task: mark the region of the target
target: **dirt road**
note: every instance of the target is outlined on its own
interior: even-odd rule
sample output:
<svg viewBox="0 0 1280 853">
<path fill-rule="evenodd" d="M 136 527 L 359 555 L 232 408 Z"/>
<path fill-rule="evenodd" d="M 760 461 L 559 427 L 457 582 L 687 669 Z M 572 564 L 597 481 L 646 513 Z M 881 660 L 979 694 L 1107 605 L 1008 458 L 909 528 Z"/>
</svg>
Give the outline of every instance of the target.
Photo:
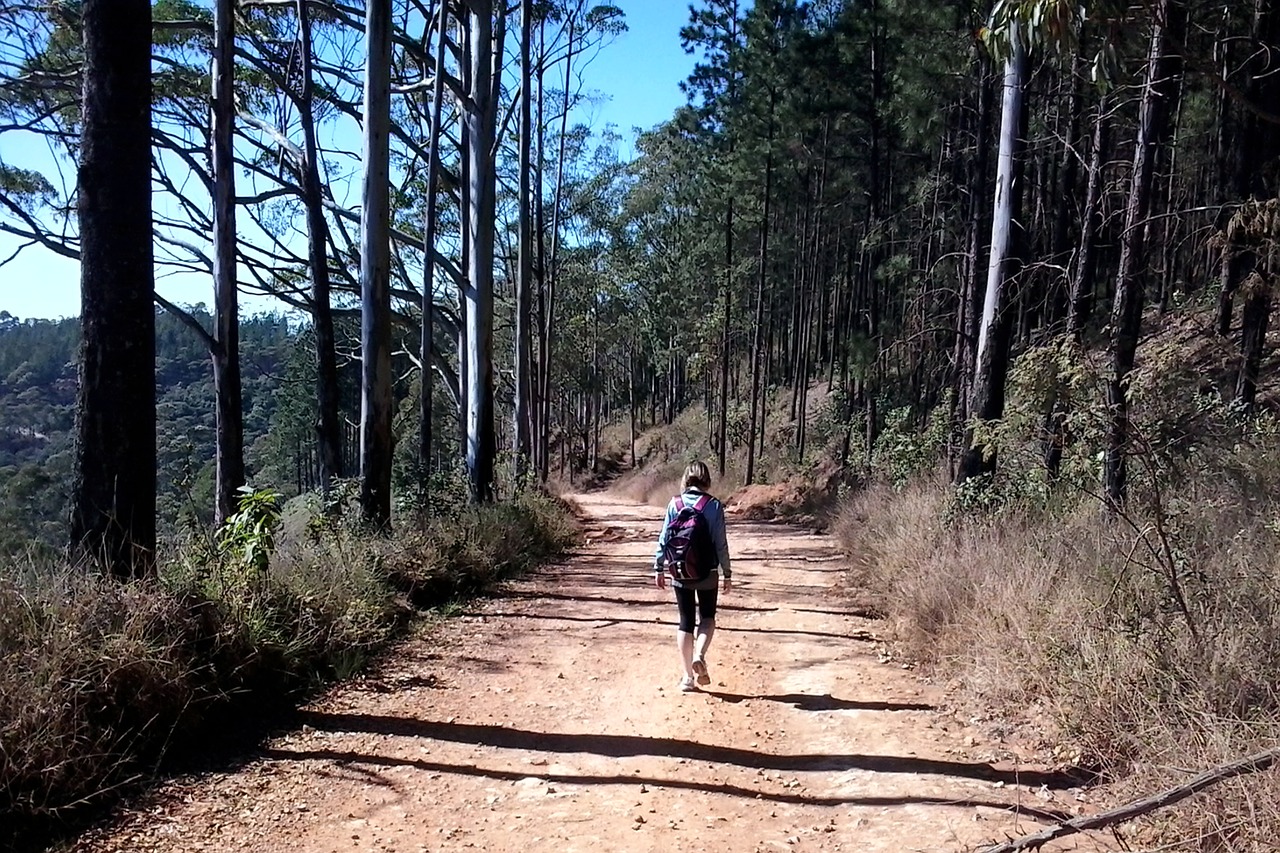
<svg viewBox="0 0 1280 853">
<path fill-rule="evenodd" d="M 513 585 L 509 596 L 487 602 L 405 643 L 377 673 L 308 707 L 303 729 L 277 739 L 239 771 L 175 783 L 113 829 L 81 841 L 80 852 L 217 850 L 290 851 L 638 851 L 955 851 L 1029 830 L 1069 809 L 1076 797 L 1057 776 L 990 757 L 1006 755 L 944 709 L 944 695 L 882 656 L 877 623 L 851 614 L 833 588 L 843 569 L 829 539 L 778 526 L 729 521 L 737 587 L 723 600 L 718 634 L 709 658 L 713 683 L 705 693 L 680 694 L 671 598 L 649 585 L 652 546 L 661 512 L 605 493 L 577 497 L 590 519 L 589 544 L 567 564 Z"/>
</svg>

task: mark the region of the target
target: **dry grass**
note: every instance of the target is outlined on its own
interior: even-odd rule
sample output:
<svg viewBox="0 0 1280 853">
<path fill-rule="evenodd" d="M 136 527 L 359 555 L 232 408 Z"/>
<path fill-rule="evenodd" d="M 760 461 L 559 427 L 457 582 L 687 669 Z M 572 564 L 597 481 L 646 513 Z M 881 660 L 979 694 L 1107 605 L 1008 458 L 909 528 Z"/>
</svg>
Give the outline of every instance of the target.
<svg viewBox="0 0 1280 853">
<path fill-rule="evenodd" d="M 907 653 L 962 681 L 977 705 L 1016 713 L 1034 706 L 1047 709 L 1057 723 L 1060 754 L 1101 769 L 1128 791 L 1149 790 L 1177 781 L 1187 769 L 1211 766 L 1274 743 L 1280 731 L 1280 537 L 1277 533 L 1280 455 L 1261 442 L 1231 444 L 1203 454 L 1196 470 L 1179 472 L 1177 497 L 1167 497 L 1161 518 L 1150 509 L 1120 520 L 1105 516 L 1091 499 L 1061 502 L 1051 509 L 1007 508 L 993 516 L 958 512 L 948 488 L 939 480 L 914 482 L 899 492 L 882 485 L 867 489 L 846 502 L 836 530 L 853 558 L 856 580 L 873 591 L 877 605 L 888 614 Z M 1138 832 L 1176 841 L 1177 850 L 1273 850 L 1280 823 L 1276 779 L 1243 779 L 1145 824 Z"/>
<path fill-rule="evenodd" d="M 740 496 L 756 517 L 781 517 L 800 522 L 811 521 L 835 492 L 834 473 L 840 445 L 830 407 L 832 399 L 824 382 L 811 388 L 809 405 L 810 443 L 804 461 L 794 457 L 795 422 L 790 420 L 790 389 L 775 389 L 767 396 L 764 420 L 766 433 L 763 452 L 756 455 L 755 484 L 768 487 L 753 494 L 744 493 L 747 452 L 740 442 L 731 446 L 727 455 L 725 476 L 713 483 L 711 491 L 731 502 Z M 613 487 L 633 500 L 662 507 L 678 487 L 687 463 L 699 458 L 715 469 L 716 453 L 711 446 L 705 407 L 698 403 L 682 411 L 670 425 L 662 424 L 642 432 L 636 440 L 636 464 L 619 478 Z M 607 429 L 602 437 L 602 454 L 608 449 L 623 459 L 629 452 L 628 434 L 622 426 Z M 746 434 L 746 410 L 733 410 L 729 422 L 730 441 L 735 433 Z"/>
<path fill-rule="evenodd" d="M 188 744 L 205 743 L 224 729 L 255 729 L 272 706 L 283 707 L 324 681 L 353 675 L 405 622 L 404 596 L 423 608 L 471 593 L 562 551 L 577 535 L 567 509 L 552 498 L 531 494 L 503 505 L 458 510 L 457 516 L 393 538 L 371 538 L 340 530 L 313 541 L 298 538 L 282 544 L 265 573 L 217 560 L 196 548 L 167 564 L 159 579 L 129 584 L 49 565 L 8 566 L 0 576 L 0 847 L 30 838 L 116 798 L 121 791 L 151 776 L 164 758 Z"/>
</svg>

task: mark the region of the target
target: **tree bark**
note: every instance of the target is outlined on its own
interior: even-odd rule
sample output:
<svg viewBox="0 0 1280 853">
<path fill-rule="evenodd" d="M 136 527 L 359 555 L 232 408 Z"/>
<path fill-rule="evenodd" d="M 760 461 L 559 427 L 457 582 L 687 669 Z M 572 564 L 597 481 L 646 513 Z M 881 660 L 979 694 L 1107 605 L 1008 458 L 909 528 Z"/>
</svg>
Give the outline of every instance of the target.
<svg viewBox="0 0 1280 853">
<path fill-rule="evenodd" d="M 440 144 L 443 138 L 442 123 L 444 92 L 444 68 L 449 20 L 448 0 L 441 0 L 437 26 L 436 74 L 433 82 L 429 124 L 429 159 L 427 173 L 427 193 L 424 228 L 424 263 L 420 349 L 421 371 L 419 449 L 421 487 L 425 497 L 432 466 L 434 390 L 432 363 L 434 347 L 435 246 L 438 229 L 438 188 L 441 170 Z"/>
<path fill-rule="evenodd" d="M 239 327 L 236 252 L 234 133 L 235 99 L 234 87 L 235 11 L 233 0 L 216 0 L 214 9 L 213 80 L 211 122 L 213 199 L 213 247 L 215 306 L 215 343 L 211 355 L 215 395 L 215 526 L 220 526 L 236 511 L 239 488 L 245 484 L 241 377 L 239 355 Z"/>
<path fill-rule="evenodd" d="M 156 448 L 155 332 L 151 181 L 151 29 L 151 10 L 149 0 L 86 0 L 81 7 L 84 57 L 78 184 L 78 208 L 81 243 L 81 335 L 70 534 L 72 555 L 121 578 L 151 574 L 155 566 L 157 457 Z"/>
<path fill-rule="evenodd" d="M 773 129 L 772 96 L 771 102 L 764 186 L 763 208 L 760 229 L 760 239 L 755 326 L 752 354 L 751 391 L 748 436 L 748 452 L 744 485 L 751 485 L 754 481 L 756 458 L 755 440 L 758 426 L 763 433 L 764 405 L 761 398 L 764 391 L 761 373 L 762 369 L 762 333 L 764 325 L 764 310 L 769 257 L 769 242 L 773 173 L 773 153 L 772 149 Z"/>
<path fill-rule="evenodd" d="M 1105 494 L 1109 502 L 1118 506 L 1125 501 L 1127 490 L 1127 462 L 1131 429 L 1126 379 L 1133 367 L 1141 328 L 1146 221 L 1150 207 L 1153 169 L 1156 153 L 1168 134 L 1168 87 L 1179 72 L 1180 62 L 1166 52 L 1168 27 L 1178 10 L 1172 0 L 1160 0 L 1155 15 L 1150 41 L 1146 73 L 1139 111 L 1139 128 L 1134 150 L 1131 182 L 1111 316 L 1111 371 L 1107 384 L 1108 423 L 1104 463 Z"/>
<path fill-rule="evenodd" d="M 1011 31 L 1011 55 L 1005 66 L 999 154 L 988 274 L 975 358 L 974 384 L 969 409 L 970 416 L 990 423 L 1003 415 L 1012 330 L 1012 317 L 1008 289 L 1019 264 L 1020 235 L 1019 212 L 1021 205 L 1020 164 L 1024 142 L 1021 138 L 1023 103 L 1028 61 L 1025 47 L 1015 26 Z M 971 430 L 957 472 L 957 482 L 995 471 L 996 455 L 982 446 L 975 446 Z"/>
<path fill-rule="evenodd" d="M 1091 318 L 1097 269 L 1097 238 L 1102 225 L 1101 204 L 1105 162 L 1109 146 L 1108 129 L 1108 113 L 1110 109 L 1110 95 L 1105 93 L 1100 98 L 1093 133 L 1078 254 L 1073 274 L 1067 328 L 1068 334 L 1077 341 L 1081 340 L 1084 328 Z"/>
<path fill-rule="evenodd" d="M 470 248 L 465 291 L 468 365 L 466 462 L 471 499 L 475 502 L 490 502 L 493 497 L 496 446 L 494 416 L 494 384 L 492 358 L 494 297 L 493 292 L 494 226 L 496 206 L 496 177 L 493 154 L 496 131 L 495 67 L 494 30 L 492 0 L 468 0 L 468 39 L 470 46 L 469 102 L 464 119 L 468 129 L 466 156 L 469 166 L 470 203 L 465 221 Z"/>
<path fill-rule="evenodd" d="M 361 503 L 364 520 L 377 528 L 388 528 L 391 519 L 392 413 L 390 275 L 390 209 L 389 186 L 390 74 L 392 19 L 391 0 L 368 0 L 366 7 L 367 60 L 364 102 L 364 162 L 361 240 L 362 352 Z"/>
<path fill-rule="evenodd" d="M 545 360 L 540 397 L 549 421 L 551 387 L 551 363 L 554 356 L 555 325 L 554 321 L 556 292 L 559 275 L 559 260 L 561 245 L 560 234 L 567 126 L 570 104 L 571 75 L 577 21 L 572 12 L 567 28 L 568 42 L 565 59 L 565 72 L 560 131 L 559 135 L 555 189 L 552 200 L 551 231 L 551 246 L 548 261 L 544 266 L 545 283 L 545 314 L 543 318 L 542 343 L 545 353 Z M 549 440 L 549 436 L 544 435 L 544 442 Z M 545 470 L 541 479 L 546 480 Z"/>
<path fill-rule="evenodd" d="M 522 483 L 530 465 L 532 423 L 531 319 L 532 309 L 533 238 L 531 199 L 532 109 L 532 0 L 522 0 L 521 7 L 520 109 L 518 235 L 519 265 L 516 284 L 515 337 L 515 452 L 518 482 Z"/>
<path fill-rule="evenodd" d="M 716 435 L 716 444 L 718 455 L 718 476 L 723 479 L 726 470 L 727 456 L 727 414 L 729 394 L 729 375 L 732 356 L 731 323 L 734 258 L 734 201 L 732 194 L 728 200 L 725 228 L 725 272 L 722 299 L 724 316 L 722 325 L 719 385 L 719 395 L 720 405 Z"/>
<path fill-rule="evenodd" d="M 327 497 L 335 480 L 344 476 L 339 388 L 328 254 L 328 224 L 325 218 L 323 189 L 320 178 L 317 142 L 313 111 L 314 93 L 310 7 L 308 0 L 296 0 L 301 44 L 301 92 L 299 113 L 303 136 L 305 161 L 302 165 L 302 181 L 308 233 L 308 261 L 311 284 L 311 309 L 315 352 L 316 382 L 316 432 L 321 490 Z"/>
</svg>

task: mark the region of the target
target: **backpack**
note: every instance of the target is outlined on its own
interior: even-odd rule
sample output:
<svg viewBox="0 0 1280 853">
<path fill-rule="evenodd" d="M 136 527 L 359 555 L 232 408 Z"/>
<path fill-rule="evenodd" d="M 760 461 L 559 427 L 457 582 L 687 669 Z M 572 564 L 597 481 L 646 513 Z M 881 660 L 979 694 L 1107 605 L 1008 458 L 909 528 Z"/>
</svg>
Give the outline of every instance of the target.
<svg viewBox="0 0 1280 853">
<path fill-rule="evenodd" d="M 718 562 L 718 556 L 708 523 L 703 511 L 711 499 L 710 495 L 702 494 L 694 504 L 687 504 L 682 495 L 675 498 L 677 513 L 668 527 L 668 534 L 663 553 L 663 560 L 667 573 L 676 581 L 683 583 L 696 583 L 708 578 Z"/>
</svg>

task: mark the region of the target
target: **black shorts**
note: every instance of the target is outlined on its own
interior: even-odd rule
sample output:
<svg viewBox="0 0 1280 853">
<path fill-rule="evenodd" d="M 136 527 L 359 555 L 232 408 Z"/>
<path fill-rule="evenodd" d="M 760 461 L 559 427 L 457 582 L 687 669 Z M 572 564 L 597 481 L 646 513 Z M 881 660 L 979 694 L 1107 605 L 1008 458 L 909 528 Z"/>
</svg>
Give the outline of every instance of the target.
<svg viewBox="0 0 1280 853">
<path fill-rule="evenodd" d="M 718 589 L 699 590 L 682 587 L 674 587 L 679 614 L 679 631 L 692 633 L 695 629 L 695 605 L 699 622 L 714 622 L 718 599 Z"/>
</svg>

